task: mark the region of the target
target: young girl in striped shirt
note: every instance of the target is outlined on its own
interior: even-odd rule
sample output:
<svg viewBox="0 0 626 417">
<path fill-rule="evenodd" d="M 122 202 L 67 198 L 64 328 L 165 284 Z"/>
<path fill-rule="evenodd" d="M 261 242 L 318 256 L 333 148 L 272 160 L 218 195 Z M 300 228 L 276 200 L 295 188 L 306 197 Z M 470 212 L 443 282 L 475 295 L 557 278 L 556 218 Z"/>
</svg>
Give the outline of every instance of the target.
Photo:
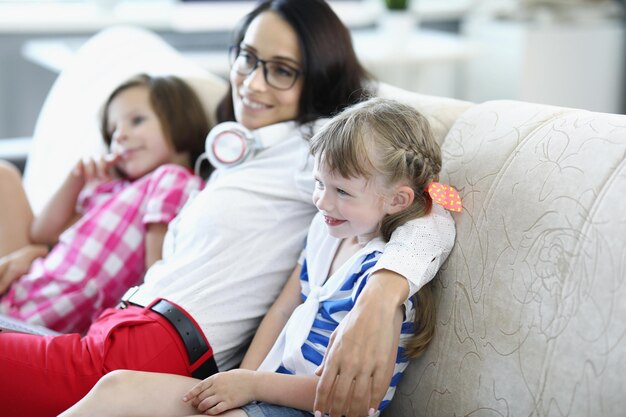
<svg viewBox="0 0 626 417">
<path fill-rule="evenodd" d="M 201 103 L 191 88 L 182 80 L 174 76 L 154 77 L 142 74 L 127 80 L 111 93 L 103 108 L 101 131 L 110 153 L 103 157 L 80 160 L 39 216 L 34 217 L 23 192 L 19 176 L 15 175 L 12 188 L 17 191 L 7 191 L 8 169 L 0 170 L 0 192 L 3 204 L 20 204 L 25 208 L 12 215 L 1 216 L 0 221 L 24 224 L 23 233 L 0 234 L 0 313 L 62 332 L 83 332 L 101 311 L 118 303 L 121 296 L 129 287 L 139 284 L 147 268 L 161 257 L 161 248 L 167 225 L 176 215 L 191 193 L 202 188 L 204 182 L 190 170 L 195 160 L 203 150 L 209 124 Z M 6 254 L 1 251 L 11 246 L 18 249 Z"/>
<path fill-rule="evenodd" d="M 181 416 L 197 413 L 228 416 L 311 416 L 317 380 L 316 371 L 321 364 L 333 332 L 354 305 L 393 230 L 408 221 L 423 216 L 433 210 L 444 212 L 444 208 L 432 201 L 439 201 L 453 211 L 460 211 L 460 200 L 443 201 L 449 196 L 433 196 L 435 190 L 446 186 L 436 183 L 441 165 L 440 149 L 432 134 L 427 120 L 412 107 L 389 100 L 375 98 L 349 108 L 334 118 L 312 139 L 311 149 L 315 157 L 314 173 L 316 184 L 313 200 L 319 211 L 312 223 L 300 264 L 263 320 L 239 369 L 218 373 L 202 381 L 180 376 L 126 371 L 116 371 L 105 376 L 86 397 L 63 415 L 125 415 Z M 370 409 L 368 414 L 373 415 L 387 406 L 394 393 L 396 385 L 410 358 L 422 353 L 434 335 L 435 313 L 430 287 L 428 283 L 405 306 L 404 315 L 399 311 L 392 326 L 402 326 L 397 354 L 389 358 L 387 369 L 394 374 L 386 395 L 378 410 Z M 439 237 L 433 229 L 432 240 L 423 244 L 436 244 Z M 368 387 L 353 386 L 353 390 L 366 390 Z M 315 416 L 321 416 L 321 411 L 314 411 Z M 358 415 L 354 409 L 348 415 Z"/>
</svg>

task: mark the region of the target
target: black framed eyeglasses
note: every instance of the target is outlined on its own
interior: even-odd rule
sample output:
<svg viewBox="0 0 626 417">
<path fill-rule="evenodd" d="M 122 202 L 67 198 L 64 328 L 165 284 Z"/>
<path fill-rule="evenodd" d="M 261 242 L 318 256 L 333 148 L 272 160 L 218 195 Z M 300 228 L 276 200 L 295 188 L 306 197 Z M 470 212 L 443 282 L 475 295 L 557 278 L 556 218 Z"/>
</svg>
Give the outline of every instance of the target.
<svg viewBox="0 0 626 417">
<path fill-rule="evenodd" d="M 263 60 L 259 58 L 252 52 L 242 48 L 238 45 L 232 45 L 229 50 L 229 55 L 231 68 L 241 75 L 246 76 L 250 74 L 260 65 L 262 65 L 265 82 L 272 87 L 279 90 L 287 90 L 293 87 L 302 71 L 281 61 L 269 60 Z"/>
</svg>

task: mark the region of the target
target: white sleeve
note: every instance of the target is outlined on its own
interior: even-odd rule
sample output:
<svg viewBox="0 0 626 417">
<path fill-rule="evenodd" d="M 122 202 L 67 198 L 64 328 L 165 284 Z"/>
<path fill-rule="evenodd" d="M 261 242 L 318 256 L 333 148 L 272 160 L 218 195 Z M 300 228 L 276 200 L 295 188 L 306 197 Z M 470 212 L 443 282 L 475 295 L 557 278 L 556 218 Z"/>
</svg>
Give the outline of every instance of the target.
<svg viewBox="0 0 626 417">
<path fill-rule="evenodd" d="M 447 258 L 454 244 L 456 231 L 454 220 L 449 212 L 439 205 L 434 203 L 430 214 L 411 221 L 397 228 L 393 233 L 380 260 L 376 264 L 374 271 L 384 269 L 395 272 L 405 277 L 409 283 L 409 298 L 417 292 L 421 287 L 432 279 Z"/>
</svg>

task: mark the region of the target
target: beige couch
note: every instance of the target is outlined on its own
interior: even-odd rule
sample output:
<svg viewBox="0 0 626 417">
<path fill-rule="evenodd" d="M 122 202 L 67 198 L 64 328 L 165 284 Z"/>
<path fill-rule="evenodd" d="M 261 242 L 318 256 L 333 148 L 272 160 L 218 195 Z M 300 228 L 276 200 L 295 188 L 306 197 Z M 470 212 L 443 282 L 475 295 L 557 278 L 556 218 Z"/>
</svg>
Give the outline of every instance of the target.
<svg viewBox="0 0 626 417">
<path fill-rule="evenodd" d="M 626 117 L 519 102 L 497 101 L 475 104 L 407 92 L 385 85 L 379 94 L 408 102 L 429 116 L 442 145 L 444 163 L 442 177 L 457 187 L 464 201 L 464 211 L 457 215 L 457 243 L 436 282 L 438 313 L 436 337 L 425 355 L 411 363 L 386 416 L 538 416 L 625 416 L 626 406 Z M 45 199 L 50 188 L 33 186 L 45 178 L 50 179 L 66 168 L 48 160 L 56 148 L 83 153 L 86 142 L 98 143 L 94 122 L 97 105 L 105 91 L 125 77 L 140 70 L 178 73 L 195 79 L 210 112 L 225 83 L 195 67 L 153 35 L 135 29 L 125 28 L 106 31 L 90 41 L 70 69 L 64 72 L 51 93 L 35 133 L 35 146 L 26 171 L 29 194 L 37 201 Z M 52 111 L 62 118 L 68 107 L 74 112 L 81 110 L 89 122 L 82 126 L 65 126 L 45 113 Z M 90 97 L 89 105 L 60 101 L 66 90 L 74 91 L 75 97 Z M 100 57 L 120 54 L 125 58 L 106 70 Z"/>
<path fill-rule="evenodd" d="M 472 106 L 458 117 L 443 141 L 443 177 L 459 188 L 464 201 L 464 212 L 457 216 L 457 238 L 455 246 L 436 283 L 438 303 L 437 335 L 425 356 L 412 363 L 386 416 L 626 416 L 626 116 L 605 114 L 512 101 L 494 101 Z"/>
</svg>

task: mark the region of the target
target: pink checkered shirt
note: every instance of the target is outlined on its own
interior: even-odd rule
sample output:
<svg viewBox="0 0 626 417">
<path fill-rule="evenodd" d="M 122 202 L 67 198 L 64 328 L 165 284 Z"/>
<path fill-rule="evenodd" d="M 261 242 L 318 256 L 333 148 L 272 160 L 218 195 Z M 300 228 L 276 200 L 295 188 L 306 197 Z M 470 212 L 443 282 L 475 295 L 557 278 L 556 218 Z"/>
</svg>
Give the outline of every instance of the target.
<svg viewBox="0 0 626 417">
<path fill-rule="evenodd" d="M 145 242 L 147 225 L 153 223 L 169 223 L 176 215 L 192 193 L 202 188 L 204 182 L 185 168 L 175 165 L 164 165 L 136 181 L 118 180 L 87 188 L 81 192 L 77 207 L 84 214 L 79 221 L 65 231 L 59 238 L 59 242 L 45 259 L 36 259 L 29 272 L 13 284 L 9 292 L 0 299 L 0 312 L 63 332 L 84 332 L 92 321 L 103 309 L 116 305 L 125 291 L 142 280 L 145 269 Z"/>
</svg>

